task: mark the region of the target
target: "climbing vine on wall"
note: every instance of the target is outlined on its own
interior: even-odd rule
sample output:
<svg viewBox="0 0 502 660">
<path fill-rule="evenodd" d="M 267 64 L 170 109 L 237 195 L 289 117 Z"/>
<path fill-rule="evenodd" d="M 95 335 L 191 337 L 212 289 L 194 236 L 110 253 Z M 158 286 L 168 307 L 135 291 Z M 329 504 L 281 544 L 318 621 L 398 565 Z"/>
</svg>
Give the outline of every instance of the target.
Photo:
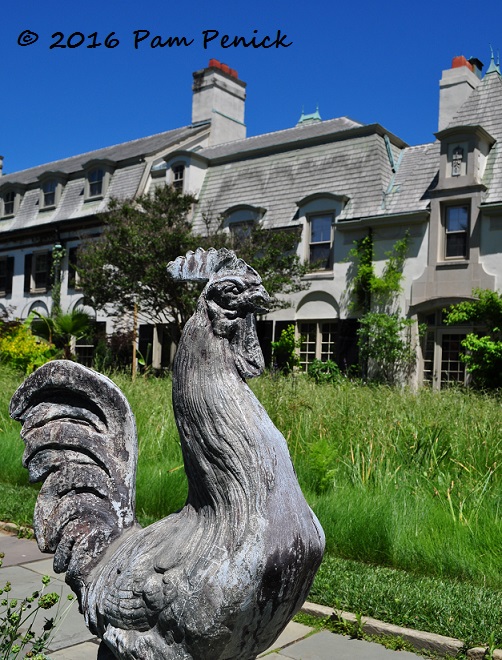
<svg viewBox="0 0 502 660">
<path fill-rule="evenodd" d="M 356 242 L 349 254 L 354 266 L 354 274 L 350 285 L 351 305 L 352 310 L 360 313 L 358 335 L 358 345 L 363 376 L 369 380 L 386 383 L 393 385 L 401 382 L 412 373 L 416 363 L 416 348 L 412 336 L 412 328 L 414 321 L 403 316 L 398 304 L 398 297 L 402 290 L 403 270 L 409 248 L 410 237 L 408 232 L 394 244 L 393 248 L 385 254 L 386 261 L 380 276 L 375 272 L 375 261 L 373 235 L 370 231 L 366 236 Z"/>
</svg>

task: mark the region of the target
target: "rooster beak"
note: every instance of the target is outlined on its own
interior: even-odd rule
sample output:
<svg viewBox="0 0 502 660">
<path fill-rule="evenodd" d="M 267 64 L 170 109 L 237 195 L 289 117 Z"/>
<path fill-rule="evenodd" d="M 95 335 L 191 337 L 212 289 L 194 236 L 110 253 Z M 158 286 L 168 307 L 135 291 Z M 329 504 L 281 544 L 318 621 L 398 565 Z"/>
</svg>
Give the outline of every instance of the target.
<svg viewBox="0 0 502 660">
<path fill-rule="evenodd" d="M 262 314 L 268 312 L 270 308 L 271 304 L 271 299 L 264 287 L 261 286 L 251 293 L 250 297 L 250 301 L 254 308 L 254 313 Z"/>
</svg>

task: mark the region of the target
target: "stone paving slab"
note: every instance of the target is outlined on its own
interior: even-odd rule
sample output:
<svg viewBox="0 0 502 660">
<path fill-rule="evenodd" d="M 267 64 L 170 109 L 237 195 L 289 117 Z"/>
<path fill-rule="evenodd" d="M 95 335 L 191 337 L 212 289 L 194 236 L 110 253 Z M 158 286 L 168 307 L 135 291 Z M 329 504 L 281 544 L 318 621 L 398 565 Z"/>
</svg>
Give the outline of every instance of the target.
<svg viewBox="0 0 502 660">
<path fill-rule="evenodd" d="M 0 552 L 4 552 L 3 566 L 7 566 L 19 564 L 47 558 L 47 554 L 41 553 L 35 541 L 27 539 L 19 539 L 15 536 L 0 532 Z"/>
<path fill-rule="evenodd" d="M 291 644 L 304 638 L 311 633 L 313 629 L 302 624 L 293 621 L 288 624 L 286 628 L 272 645 L 257 658 L 261 658 L 266 655 L 271 658 L 270 652 Z"/>
<path fill-rule="evenodd" d="M 64 618 L 56 630 L 49 647 L 51 651 L 61 649 L 70 645 L 74 645 L 94 638 L 85 625 L 82 616 L 78 610 L 78 605 L 75 598 L 71 603 L 66 597 L 72 593 L 69 587 L 59 578 L 51 578 L 50 582 L 45 589 L 45 593 L 55 592 L 60 596 L 59 609 L 60 615 L 70 606 Z M 0 575 L 0 584 L 10 581 L 12 586 L 10 597 L 15 598 L 23 598 L 42 588 L 41 578 L 42 574 L 29 568 L 30 564 L 25 565 L 2 567 Z M 41 632 L 45 619 L 56 616 L 56 606 L 46 612 L 42 610 L 37 615 L 34 627 L 35 632 Z"/>
<path fill-rule="evenodd" d="M 321 631 L 279 651 L 279 657 L 290 658 L 298 660 L 416 660 L 423 657 L 410 652 L 389 650 L 378 644 L 362 640 L 352 639 L 348 637 L 326 631 Z"/>
<path fill-rule="evenodd" d="M 407 652 L 389 650 L 378 644 L 349 638 L 326 631 L 320 631 L 312 634 L 312 629 L 296 622 L 291 622 L 276 641 L 260 658 L 275 660 L 413 660 L 423 657 Z M 61 594 L 63 608 L 67 602 L 66 595 L 71 593 L 62 576 L 54 573 L 50 556 L 39 551 L 35 541 L 27 539 L 19 539 L 0 530 L 0 552 L 4 552 L 5 556 L 0 574 L 0 585 L 10 580 L 12 587 L 12 597 L 24 597 L 41 588 L 41 575 L 49 575 L 52 579 L 47 589 Z M 97 660 L 98 643 L 85 626 L 75 600 L 62 626 L 57 632 L 50 646 L 50 660 Z M 44 617 L 41 612 L 39 627 L 43 624 Z"/>
<path fill-rule="evenodd" d="M 70 647 L 51 653 L 50 656 L 50 660 L 96 660 L 99 646 L 98 642 L 85 642 L 85 643 Z"/>
</svg>

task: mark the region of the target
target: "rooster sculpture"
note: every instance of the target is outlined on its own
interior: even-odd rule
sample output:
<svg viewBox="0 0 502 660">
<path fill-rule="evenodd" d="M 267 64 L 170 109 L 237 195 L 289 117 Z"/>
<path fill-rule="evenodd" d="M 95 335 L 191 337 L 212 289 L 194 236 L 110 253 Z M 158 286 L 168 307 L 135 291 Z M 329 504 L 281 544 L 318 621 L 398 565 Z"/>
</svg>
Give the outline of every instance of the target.
<svg viewBox="0 0 502 660">
<path fill-rule="evenodd" d="M 134 417 L 124 396 L 109 379 L 76 363 L 60 360 L 43 365 L 20 386 L 11 401 L 11 415 L 23 423 L 22 435 L 26 448 L 23 460 L 32 481 L 44 481 L 35 507 L 34 525 L 40 550 L 54 553 L 54 569 L 66 573 L 66 580 L 78 596 L 80 608 L 90 630 L 102 639 L 97 658 L 132 660 L 190 659 L 207 660 L 250 660 L 271 645 L 306 598 L 324 551 L 324 531 L 307 504 L 298 484 L 285 441 L 244 380 L 261 373 L 264 366 L 253 314 L 265 310 L 269 299 L 258 274 L 230 250 L 198 250 L 169 263 L 168 271 L 174 279 L 206 282 L 195 313 L 185 326 L 173 367 L 173 403 L 188 481 L 188 499 L 183 509 L 146 528 L 139 527 L 134 514 L 137 444 Z"/>
</svg>

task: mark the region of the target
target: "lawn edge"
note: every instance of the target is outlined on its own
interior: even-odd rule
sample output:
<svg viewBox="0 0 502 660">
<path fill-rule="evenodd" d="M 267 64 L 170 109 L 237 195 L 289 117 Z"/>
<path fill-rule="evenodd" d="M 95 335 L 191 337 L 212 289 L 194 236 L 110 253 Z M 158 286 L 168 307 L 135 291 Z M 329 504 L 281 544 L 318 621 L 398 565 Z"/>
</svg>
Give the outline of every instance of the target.
<svg viewBox="0 0 502 660">
<path fill-rule="evenodd" d="M 329 618 L 334 617 L 352 625 L 361 625 L 362 631 L 365 635 L 374 636 L 385 636 L 400 637 L 411 644 L 415 648 L 420 651 L 430 651 L 442 656 L 454 657 L 465 650 L 465 644 L 460 640 L 450 637 L 403 627 L 388 623 L 369 617 L 363 616 L 359 618 L 355 614 L 338 610 L 325 606 L 306 601 L 301 609 L 302 613 L 321 618 Z M 466 651 L 467 657 L 471 660 L 480 660 L 487 657 L 487 648 L 475 647 Z M 493 650 L 493 660 L 502 660 L 502 650 Z"/>
<path fill-rule="evenodd" d="M 370 636 L 384 636 L 401 637 L 419 651 L 431 651 L 441 656 L 455 657 L 459 653 L 465 650 L 465 644 L 458 639 L 437 634 L 412 629 L 388 623 L 369 617 L 363 616 L 359 617 L 354 614 L 307 601 L 306 601 L 300 611 L 305 614 L 321 618 L 329 618 L 333 617 L 352 625 L 360 625 L 364 634 Z M 21 526 L 14 523 L 0 521 L 0 529 L 16 534 L 22 533 L 33 536 L 33 528 Z M 482 660 L 487 657 L 488 649 L 484 647 L 474 647 L 466 651 L 467 659 L 472 660 Z M 495 649 L 491 656 L 493 660 L 502 660 L 502 650 Z"/>
</svg>

